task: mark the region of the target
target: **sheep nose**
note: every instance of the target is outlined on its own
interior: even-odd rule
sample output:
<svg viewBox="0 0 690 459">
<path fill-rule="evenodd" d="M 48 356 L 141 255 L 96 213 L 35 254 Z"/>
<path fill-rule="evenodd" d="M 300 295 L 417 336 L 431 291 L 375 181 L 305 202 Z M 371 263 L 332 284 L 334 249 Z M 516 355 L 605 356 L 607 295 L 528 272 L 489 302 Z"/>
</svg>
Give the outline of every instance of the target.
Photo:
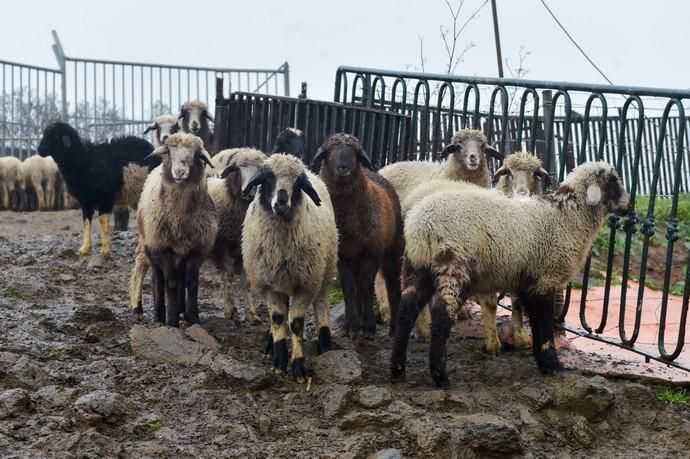
<svg viewBox="0 0 690 459">
<path fill-rule="evenodd" d="M 337 168 L 337 172 L 341 174 L 347 173 L 349 169 L 348 166 L 344 165 L 338 165 Z"/>
<path fill-rule="evenodd" d="M 186 173 L 187 173 L 186 169 L 182 168 L 176 168 L 172 170 L 172 175 L 175 180 L 182 180 L 186 178 Z"/>
<path fill-rule="evenodd" d="M 197 121 L 193 121 L 190 126 L 191 130 L 195 132 L 199 130 L 199 123 Z"/>
<path fill-rule="evenodd" d="M 472 154 L 470 154 L 469 157 L 470 162 L 476 162 L 476 157 L 477 159 L 476 155 Z"/>
<path fill-rule="evenodd" d="M 287 191 L 283 189 L 282 189 L 278 191 L 277 196 L 277 203 L 281 205 L 286 205 L 289 199 L 289 197 Z"/>
<path fill-rule="evenodd" d="M 516 195 L 525 196 L 529 195 L 529 190 L 525 188 L 521 187 L 515 190 L 515 193 Z"/>
</svg>

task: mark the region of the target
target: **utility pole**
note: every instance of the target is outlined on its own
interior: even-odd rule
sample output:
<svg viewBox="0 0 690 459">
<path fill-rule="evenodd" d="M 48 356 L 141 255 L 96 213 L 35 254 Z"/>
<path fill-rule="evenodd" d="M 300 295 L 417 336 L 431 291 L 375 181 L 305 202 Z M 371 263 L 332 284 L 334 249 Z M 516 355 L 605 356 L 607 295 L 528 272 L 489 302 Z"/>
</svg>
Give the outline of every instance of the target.
<svg viewBox="0 0 690 459">
<path fill-rule="evenodd" d="M 498 73 L 500 78 L 504 77 L 502 61 L 500 41 L 498 23 L 496 3 L 496 0 L 491 0 L 492 8 L 493 20 L 496 50 L 498 67 Z"/>
</svg>

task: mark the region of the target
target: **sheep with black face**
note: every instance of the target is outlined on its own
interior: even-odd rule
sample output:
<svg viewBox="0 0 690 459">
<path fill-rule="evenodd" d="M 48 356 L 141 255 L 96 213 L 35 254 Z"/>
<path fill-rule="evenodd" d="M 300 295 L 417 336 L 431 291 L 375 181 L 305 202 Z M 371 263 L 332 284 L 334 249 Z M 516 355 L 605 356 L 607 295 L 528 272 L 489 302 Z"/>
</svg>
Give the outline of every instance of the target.
<svg viewBox="0 0 690 459">
<path fill-rule="evenodd" d="M 147 177 L 141 196 L 137 216 L 140 239 L 139 253 L 144 252 L 153 270 L 153 291 L 156 319 L 170 326 L 179 326 L 179 312 L 184 311 L 185 320 L 190 324 L 199 322 L 197 298 L 199 269 L 203 261 L 211 251 L 218 231 L 218 223 L 214 204 L 208 192 L 204 167 L 210 163 L 210 157 L 203 147 L 202 140 L 192 134 L 179 133 L 169 136 L 164 145 L 156 149 L 150 156 L 162 157 L 163 163 Z M 140 272 L 135 264 L 133 272 Z"/>
<path fill-rule="evenodd" d="M 304 133 L 300 129 L 292 128 L 286 128 L 285 130 L 281 131 L 275 139 L 271 152 L 274 153 L 286 153 L 291 154 L 301 159 L 304 159 L 306 151 L 306 141 Z"/>
<path fill-rule="evenodd" d="M 311 374 L 305 363 L 303 349 L 304 311 L 312 303 L 318 330 L 318 353 L 331 350 L 329 290 L 336 271 L 338 236 L 333 209 L 327 188 L 318 176 L 312 174 L 298 158 L 283 154 L 274 154 L 267 159 L 259 171 L 247 184 L 243 193 L 248 194 L 257 189 L 255 198 L 248 207 L 242 230 L 242 253 L 244 268 L 253 291 L 267 300 L 271 321 L 269 352 L 273 354 L 274 371 L 280 375 L 286 371 L 288 360 L 286 339 L 288 324 L 291 332 L 292 348 L 291 365 L 295 378 L 303 380 Z"/>
<path fill-rule="evenodd" d="M 206 103 L 198 99 L 187 101 L 181 107 L 177 122 L 171 129 L 171 133 L 181 132 L 185 132 L 193 134 L 201 138 L 203 142 L 205 150 L 213 155 L 213 132 L 208 122 L 215 122 L 210 113 Z"/>
<path fill-rule="evenodd" d="M 400 294 L 400 269 L 401 257 L 404 247 L 402 236 L 402 220 L 398 197 L 392 185 L 384 178 L 371 170 L 372 165 L 359 140 L 350 134 L 335 134 L 326 139 L 315 155 L 314 163 L 329 190 L 334 208 L 340 237 L 338 268 L 346 306 L 346 331 L 353 334 L 361 333 L 368 337 L 374 336 L 376 325 L 373 308 L 374 280 L 377 272 L 380 268 L 386 285 L 391 312 L 390 332 L 393 333 Z"/>
</svg>

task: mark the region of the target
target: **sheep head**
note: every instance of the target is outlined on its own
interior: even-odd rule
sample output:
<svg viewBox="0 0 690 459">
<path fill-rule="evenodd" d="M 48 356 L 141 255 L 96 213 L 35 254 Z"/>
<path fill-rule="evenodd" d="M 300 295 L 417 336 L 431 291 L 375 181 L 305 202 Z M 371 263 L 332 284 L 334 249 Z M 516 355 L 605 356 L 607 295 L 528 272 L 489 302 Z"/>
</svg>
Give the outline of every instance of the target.
<svg viewBox="0 0 690 459">
<path fill-rule="evenodd" d="M 556 195 L 561 196 L 573 196 L 584 204 L 593 208 L 619 215 L 626 215 L 630 209 L 630 200 L 615 168 L 602 161 L 583 163 L 573 170 L 562 183 Z"/>
<path fill-rule="evenodd" d="M 306 149 L 305 142 L 305 135 L 301 130 L 294 128 L 287 128 L 279 133 L 274 142 L 272 150 L 272 153 L 289 153 L 301 158 L 304 154 Z"/>
<path fill-rule="evenodd" d="M 215 122 L 208 111 L 208 106 L 203 101 L 197 100 L 186 101 L 181 107 L 178 119 L 178 124 L 180 129 L 185 132 L 190 132 L 193 134 L 199 134 L 204 126 L 208 127 L 208 121 Z"/>
<path fill-rule="evenodd" d="M 360 142 L 355 136 L 340 133 L 329 136 L 324 142 L 318 150 L 314 158 L 314 168 L 321 171 L 321 175 L 337 183 L 345 183 L 360 172 L 360 165 L 373 170 L 372 163 Z"/>
<path fill-rule="evenodd" d="M 249 196 L 253 189 L 260 185 L 259 194 L 259 203 L 267 212 L 272 213 L 284 220 L 291 220 L 294 215 L 301 207 L 303 199 L 303 191 L 317 206 L 321 206 L 321 199 L 309 180 L 303 163 L 295 157 L 287 154 L 274 154 L 266 160 L 260 170 L 253 176 L 242 193 Z"/>
<path fill-rule="evenodd" d="M 252 178 L 258 174 L 266 158 L 265 154 L 259 150 L 246 148 L 235 150 L 228 158 L 227 166 L 221 172 L 220 177 L 226 181 L 227 188 L 233 197 L 249 200 L 253 199 L 256 188 L 252 188 L 246 195 L 242 192 L 247 186 Z"/>
<path fill-rule="evenodd" d="M 471 171 L 475 171 L 486 164 L 486 156 L 488 155 L 498 159 L 502 159 L 502 154 L 488 144 L 486 136 L 479 130 L 464 129 L 456 133 L 451 139 L 450 143 L 442 150 L 441 155 L 444 159 L 452 155 L 450 160 L 456 161 L 465 169 Z"/>
<path fill-rule="evenodd" d="M 540 160 L 535 156 L 527 152 L 517 152 L 506 157 L 502 166 L 494 173 L 494 182 L 497 183 L 497 188 L 507 195 L 526 196 L 534 195 L 538 196 L 542 196 L 542 189 L 541 184 L 544 179 L 548 180 L 550 177 L 547 171 L 543 168 Z"/>
<path fill-rule="evenodd" d="M 154 145 L 159 146 L 163 145 L 168 137 L 173 133 L 173 129 L 177 122 L 177 117 L 174 115 L 162 115 L 157 117 L 149 124 L 143 134 L 153 131 L 153 135 Z"/>
<path fill-rule="evenodd" d="M 203 175 L 204 171 L 204 164 L 213 167 L 210 156 L 203 146 L 202 140 L 198 137 L 192 134 L 186 133 L 175 133 L 166 139 L 165 144 L 155 149 L 146 159 L 156 156 L 163 158 L 163 174 L 166 179 L 179 183 L 187 182 L 194 183 L 198 183 Z"/>
<path fill-rule="evenodd" d="M 75 129 L 67 123 L 61 122 L 55 122 L 48 125 L 45 129 L 40 143 L 37 150 L 40 156 L 45 157 L 52 155 L 58 158 L 74 156 L 81 152 L 81 140 L 79 135 Z"/>
</svg>

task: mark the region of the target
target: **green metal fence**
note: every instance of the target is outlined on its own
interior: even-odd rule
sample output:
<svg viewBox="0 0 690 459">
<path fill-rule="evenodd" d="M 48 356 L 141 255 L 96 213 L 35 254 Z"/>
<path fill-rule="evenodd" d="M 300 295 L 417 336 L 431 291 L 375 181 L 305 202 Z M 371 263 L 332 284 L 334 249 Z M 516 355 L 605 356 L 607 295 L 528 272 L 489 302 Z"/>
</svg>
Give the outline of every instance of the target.
<svg viewBox="0 0 690 459">
<path fill-rule="evenodd" d="M 639 205 L 626 217 L 610 216 L 605 231 L 600 234 L 575 288 L 571 284 L 565 293 L 565 304 L 560 318 L 565 320 L 569 308 L 579 307 L 579 321 L 570 320 L 563 326 L 582 336 L 616 345 L 683 369 L 690 370 L 690 353 L 684 351 L 690 281 L 690 214 L 679 220 L 679 202 L 684 203 L 683 212 L 690 206 L 688 121 L 685 112 L 690 100 L 690 90 L 597 85 L 558 82 L 457 76 L 393 71 L 341 66 L 336 73 L 334 101 L 388 110 L 411 116 L 411 126 L 407 140 L 409 158 L 423 160 L 435 158 L 456 129 L 467 127 L 483 129 L 492 143 L 497 143 L 503 151 L 526 150 L 538 155 L 552 175 L 560 180 L 578 163 L 600 159 L 609 161 L 618 169 L 632 198 Z M 641 329 L 654 328 L 653 343 L 640 339 Z M 595 300 L 589 289 L 599 283 L 602 297 Z M 642 317 L 658 316 L 645 323 Z"/>
</svg>

